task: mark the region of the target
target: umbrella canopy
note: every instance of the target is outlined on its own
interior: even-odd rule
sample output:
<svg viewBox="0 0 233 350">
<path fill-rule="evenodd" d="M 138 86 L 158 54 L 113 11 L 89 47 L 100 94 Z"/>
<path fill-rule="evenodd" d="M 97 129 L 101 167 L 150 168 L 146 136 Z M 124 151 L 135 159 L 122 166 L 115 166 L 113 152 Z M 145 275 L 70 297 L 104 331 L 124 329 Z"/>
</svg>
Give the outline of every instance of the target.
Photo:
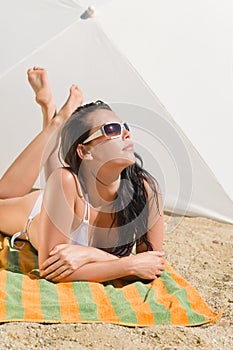
<svg viewBox="0 0 233 350">
<path fill-rule="evenodd" d="M 211 9 L 199 1 L 194 3 L 192 9 L 185 1 L 171 2 L 150 0 L 146 2 L 128 0 L 94 1 L 95 9 L 94 14 L 92 8 L 87 11 L 88 1 L 56 0 L 20 1 L 10 0 L 4 3 L 0 16 L 1 35 L 0 82 L 2 130 L 1 141 L 2 147 L 0 170 L 2 174 L 9 164 L 41 127 L 40 111 L 33 100 L 33 96 L 26 79 L 26 70 L 35 65 L 46 67 L 54 94 L 59 107 L 64 101 L 71 83 L 78 83 L 84 93 L 85 102 L 100 99 L 110 103 L 116 113 L 132 125 L 134 142 L 137 150 L 145 161 L 145 166 L 158 180 L 162 189 L 166 210 L 179 214 L 202 215 L 221 220 L 233 222 L 233 203 L 232 166 L 226 151 L 233 145 L 229 136 L 233 108 L 229 75 L 232 63 L 229 59 L 226 66 L 220 66 L 221 60 L 229 58 L 229 45 L 231 24 L 230 17 L 230 1 L 226 0 L 221 3 L 211 1 Z M 212 53 L 220 45 L 222 54 L 217 58 Z M 209 28 L 204 29 L 207 14 Z M 185 52 L 185 56 L 180 63 L 180 54 Z M 211 55 L 206 49 L 205 44 L 209 44 Z M 163 99 L 163 105 L 159 100 L 156 93 Z M 222 26 L 218 25 L 223 15 Z M 218 35 L 212 30 L 217 27 Z M 219 140 L 215 144 L 211 139 Z M 173 118 L 168 110 L 173 113 Z"/>
</svg>

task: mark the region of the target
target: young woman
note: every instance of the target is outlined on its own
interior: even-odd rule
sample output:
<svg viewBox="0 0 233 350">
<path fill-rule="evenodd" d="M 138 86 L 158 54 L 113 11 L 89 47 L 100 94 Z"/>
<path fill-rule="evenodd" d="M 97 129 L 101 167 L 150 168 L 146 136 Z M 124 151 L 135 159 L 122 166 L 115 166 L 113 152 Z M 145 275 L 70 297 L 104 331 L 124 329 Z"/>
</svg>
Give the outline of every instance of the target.
<svg viewBox="0 0 233 350">
<path fill-rule="evenodd" d="M 43 69 L 33 69 L 28 72 L 30 82 L 36 94 L 36 100 L 41 105 L 44 118 L 44 129 L 19 157 L 3 177 L 0 183 L 0 230 L 13 236 L 12 243 L 23 231 L 25 236 L 38 251 L 41 277 L 55 282 L 80 280 L 95 281 L 105 281 L 118 278 L 137 279 L 154 279 L 161 275 L 164 269 L 164 256 L 162 252 L 163 230 L 163 217 L 161 197 L 157 183 L 141 166 L 136 160 L 128 124 L 120 119 L 107 104 L 100 101 L 81 106 L 82 95 L 77 85 L 71 88 L 68 100 L 59 113 L 54 118 L 55 106 L 49 88 L 46 73 Z M 37 191 L 27 194 L 38 175 L 40 168 L 45 165 L 48 178 L 44 192 Z M 52 163 L 52 159 L 56 158 L 61 126 L 66 120 L 61 132 L 61 154 L 65 166 L 59 168 L 56 162 Z M 30 163 L 30 172 L 19 187 L 18 180 Z M 136 255 L 130 254 L 135 246 Z M 10 221 L 14 214 L 14 224 Z"/>
</svg>

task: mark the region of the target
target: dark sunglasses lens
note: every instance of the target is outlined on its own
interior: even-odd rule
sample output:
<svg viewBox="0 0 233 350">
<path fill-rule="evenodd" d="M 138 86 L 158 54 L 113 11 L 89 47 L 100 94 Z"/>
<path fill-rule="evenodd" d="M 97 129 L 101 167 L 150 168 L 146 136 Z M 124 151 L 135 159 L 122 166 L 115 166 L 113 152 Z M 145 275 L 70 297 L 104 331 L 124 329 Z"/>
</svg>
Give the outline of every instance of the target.
<svg viewBox="0 0 233 350">
<path fill-rule="evenodd" d="M 112 137 L 117 136 L 121 134 L 121 125 L 117 123 L 112 123 L 110 124 L 104 125 L 104 130 L 107 136 Z"/>
<path fill-rule="evenodd" d="M 129 125 L 125 122 L 123 124 L 125 129 L 128 131 L 130 131 Z"/>
</svg>

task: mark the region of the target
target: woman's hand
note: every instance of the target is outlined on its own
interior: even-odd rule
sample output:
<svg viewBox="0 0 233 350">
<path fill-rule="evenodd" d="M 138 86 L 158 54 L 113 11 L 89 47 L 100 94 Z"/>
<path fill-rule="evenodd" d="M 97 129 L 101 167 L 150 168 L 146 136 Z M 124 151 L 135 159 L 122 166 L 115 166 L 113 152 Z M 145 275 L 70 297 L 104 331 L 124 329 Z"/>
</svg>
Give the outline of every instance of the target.
<svg viewBox="0 0 233 350">
<path fill-rule="evenodd" d="M 135 275 L 143 279 L 155 279 L 158 277 L 156 276 L 161 276 L 163 271 L 165 268 L 165 264 L 164 253 L 157 251 L 146 251 L 148 252 L 139 253 L 132 257 L 132 275 Z"/>
<path fill-rule="evenodd" d="M 54 248 L 50 251 L 49 256 L 43 263 L 40 267 L 40 276 L 46 279 L 54 282 L 58 282 L 63 280 L 63 279 L 71 274 L 82 266 L 90 262 L 91 262 L 91 258 L 88 253 L 87 247 L 84 247 L 71 244 L 59 244 Z"/>
</svg>

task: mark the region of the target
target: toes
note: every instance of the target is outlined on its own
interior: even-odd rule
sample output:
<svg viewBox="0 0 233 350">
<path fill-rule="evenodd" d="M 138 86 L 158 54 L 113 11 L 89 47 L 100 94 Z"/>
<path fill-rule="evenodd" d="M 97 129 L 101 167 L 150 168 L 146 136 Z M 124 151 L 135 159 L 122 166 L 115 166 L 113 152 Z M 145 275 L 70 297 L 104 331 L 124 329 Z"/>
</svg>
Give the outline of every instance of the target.
<svg viewBox="0 0 233 350">
<path fill-rule="evenodd" d="M 29 74 L 33 72 L 34 71 L 40 70 L 44 70 L 45 69 L 37 66 L 32 67 L 34 68 L 30 68 L 27 70 L 27 74 Z"/>
<path fill-rule="evenodd" d="M 43 67 L 35 66 L 34 65 L 33 70 L 43 70 L 41 71 L 45 70 Z"/>
<path fill-rule="evenodd" d="M 70 89 L 70 93 L 71 92 L 74 90 L 79 90 L 79 89 L 78 85 L 74 84 L 73 84 Z"/>
</svg>

